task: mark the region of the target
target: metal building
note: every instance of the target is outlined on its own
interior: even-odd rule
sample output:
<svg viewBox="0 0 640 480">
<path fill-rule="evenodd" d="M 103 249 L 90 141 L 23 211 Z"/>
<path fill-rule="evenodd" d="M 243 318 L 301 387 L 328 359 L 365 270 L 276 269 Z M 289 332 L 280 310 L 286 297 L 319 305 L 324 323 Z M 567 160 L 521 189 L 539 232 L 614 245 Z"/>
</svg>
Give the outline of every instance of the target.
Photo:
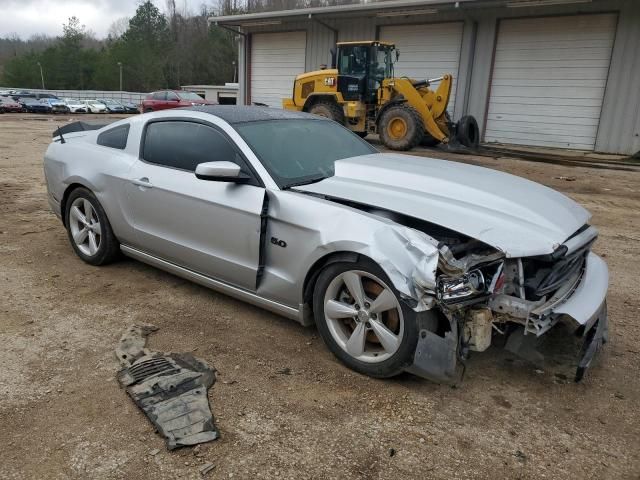
<svg viewBox="0 0 640 480">
<path fill-rule="evenodd" d="M 239 104 L 261 103 L 280 108 L 282 98 L 290 97 L 294 76 L 330 63 L 330 50 L 337 41 L 380 39 L 394 42 L 401 52 L 395 75 L 423 79 L 451 72 L 456 79 L 449 111 L 456 120 L 466 113 L 477 117 L 484 142 L 567 148 L 622 154 L 634 154 L 640 150 L 640 0 L 395 0 L 219 17 L 211 17 L 210 22 L 239 32 Z"/>
</svg>

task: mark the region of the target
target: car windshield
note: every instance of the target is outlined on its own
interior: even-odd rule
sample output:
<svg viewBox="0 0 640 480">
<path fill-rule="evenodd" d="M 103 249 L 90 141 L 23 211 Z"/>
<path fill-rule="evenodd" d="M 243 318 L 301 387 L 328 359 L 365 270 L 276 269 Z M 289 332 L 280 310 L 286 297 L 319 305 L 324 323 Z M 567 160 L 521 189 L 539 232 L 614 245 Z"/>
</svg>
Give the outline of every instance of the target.
<svg viewBox="0 0 640 480">
<path fill-rule="evenodd" d="M 290 120 L 270 120 L 250 122 L 235 125 L 236 129 L 268 171 L 280 188 L 287 188 L 298 185 L 312 183 L 334 175 L 334 161 L 346 158 L 378 153 L 375 148 L 339 124 L 330 121 L 309 119 L 292 119 Z"/>
<path fill-rule="evenodd" d="M 204 99 L 203 98 L 195 93 L 191 92 L 181 91 L 180 93 L 179 91 L 179 95 L 182 99 L 189 100 L 201 101 Z"/>
</svg>

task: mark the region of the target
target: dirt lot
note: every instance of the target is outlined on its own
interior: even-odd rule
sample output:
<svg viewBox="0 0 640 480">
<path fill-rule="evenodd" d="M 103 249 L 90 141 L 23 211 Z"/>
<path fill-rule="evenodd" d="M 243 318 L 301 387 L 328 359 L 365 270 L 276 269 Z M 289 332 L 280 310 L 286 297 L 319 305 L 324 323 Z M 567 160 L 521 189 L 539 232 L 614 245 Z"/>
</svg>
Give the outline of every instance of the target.
<svg viewBox="0 0 640 480">
<path fill-rule="evenodd" d="M 470 358 L 464 383 L 456 390 L 407 375 L 388 381 L 373 380 L 347 370 L 332 357 L 313 328 L 307 328 L 128 259 L 101 269 L 84 264 L 73 254 L 62 225 L 48 209 L 42 169 L 43 155 L 56 122 L 43 116 L 1 115 L 0 122 L 0 428 L 3 442 L 0 452 L 0 478 L 83 478 L 199 479 L 199 466 L 208 461 L 217 466 L 206 478 L 599 478 L 640 478 L 640 346 L 637 339 L 640 308 L 640 173 L 564 167 L 512 159 L 457 158 L 527 177 L 562 191 L 589 208 L 601 235 L 595 250 L 606 258 L 611 271 L 609 303 L 611 342 L 581 385 L 565 381 L 553 371 L 538 371 L 495 348 Z M 152 322 L 161 328 L 149 341 L 152 349 L 194 352 L 218 368 L 219 378 L 209 395 L 222 439 L 202 446 L 198 457 L 191 448 L 167 452 L 162 440 L 114 380 L 118 364 L 112 351 L 124 328 L 134 322 Z M 291 376 L 276 373 L 288 366 Z M 573 176 L 574 181 L 555 178 Z"/>
</svg>

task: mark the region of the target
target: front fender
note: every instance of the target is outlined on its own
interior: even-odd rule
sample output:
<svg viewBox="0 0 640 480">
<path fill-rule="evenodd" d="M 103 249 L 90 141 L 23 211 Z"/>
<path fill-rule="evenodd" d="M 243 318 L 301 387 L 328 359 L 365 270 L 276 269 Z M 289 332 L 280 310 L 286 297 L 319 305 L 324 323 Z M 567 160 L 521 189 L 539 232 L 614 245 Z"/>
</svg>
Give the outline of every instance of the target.
<svg viewBox="0 0 640 480">
<path fill-rule="evenodd" d="M 336 252 L 352 252 L 368 257 L 380 266 L 387 275 L 395 287 L 408 302 L 413 309 L 417 311 L 427 310 L 433 306 L 433 297 L 427 293 L 435 291 L 436 281 L 436 272 L 439 254 L 436 240 L 419 231 L 390 222 L 386 223 L 381 221 L 377 227 L 373 227 L 366 237 L 369 241 L 337 240 L 318 247 L 305 263 L 310 267 L 323 257 Z"/>
<path fill-rule="evenodd" d="M 415 310 L 424 310 L 430 307 L 431 292 L 435 289 L 435 276 L 439 254 L 436 240 L 421 232 L 398 224 L 389 219 L 346 205 L 335 202 L 313 195 L 292 191 L 269 190 L 269 218 L 267 235 L 271 241 L 267 248 L 265 269 L 258 293 L 287 305 L 298 307 L 305 303 L 305 289 L 309 279 L 326 257 L 340 252 L 366 256 L 378 264 L 385 272 L 395 287 Z"/>
</svg>

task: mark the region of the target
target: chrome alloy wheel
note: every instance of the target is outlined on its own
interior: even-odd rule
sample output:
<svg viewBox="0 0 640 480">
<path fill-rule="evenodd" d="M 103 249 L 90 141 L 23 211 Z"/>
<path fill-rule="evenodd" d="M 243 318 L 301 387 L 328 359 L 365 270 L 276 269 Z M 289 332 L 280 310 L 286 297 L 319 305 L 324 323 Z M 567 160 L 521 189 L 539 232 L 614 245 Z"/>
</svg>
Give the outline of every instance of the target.
<svg viewBox="0 0 640 480">
<path fill-rule="evenodd" d="M 401 345 L 404 332 L 404 320 L 401 307 L 395 294 L 383 281 L 371 273 L 353 270 L 342 273 L 333 279 L 326 290 L 324 301 L 324 313 L 327 326 L 333 338 L 340 347 L 356 360 L 369 363 L 383 362 L 395 354 Z"/>
<path fill-rule="evenodd" d="M 88 199 L 80 197 L 74 200 L 69 211 L 69 224 L 73 240 L 80 251 L 87 256 L 92 256 L 96 254 L 99 248 L 102 237 L 102 232 L 100 223 L 95 209 Z"/>
</svg>

